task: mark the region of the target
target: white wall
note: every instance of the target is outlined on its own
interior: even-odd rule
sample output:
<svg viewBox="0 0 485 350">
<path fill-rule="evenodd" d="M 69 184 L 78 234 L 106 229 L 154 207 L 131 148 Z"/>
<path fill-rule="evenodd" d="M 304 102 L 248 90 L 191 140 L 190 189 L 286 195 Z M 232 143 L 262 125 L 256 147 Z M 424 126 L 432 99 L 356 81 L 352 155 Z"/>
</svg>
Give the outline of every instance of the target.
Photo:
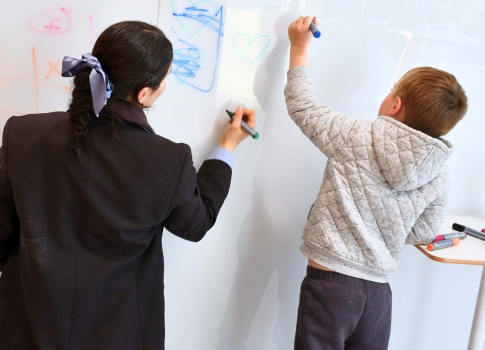
<svg viewBox="0 0 485 350">
<path fill-rule="evenodd" d="M 148 111 L 149 121 L 158 133 L 175 141 L 188 143 L 192 148 L 195 162 L 198 167 L 214 146 L 228 119 L 224 111 L 242 104 L 257 111 L 260 140 L 247 140 L 237 149 L 231 190 L 216 225 L 199 244 L 188 243 L 167 233 L 163 240 L 166 262 L 167 350 L 292 349 L 300 283 L 305 273 L 306 260 L 299 252 L 301 233 L 309 207 L 316 197 L 326 160 L 296 127 L 287 115 L 283 96 L 288 60 L 287 26 L 299 13 L 319 16 L 322 37 L 312 42 L 309 68 L 321 100 L 338 110 L 358 119 L 373 120 L 388 89 L 406 71 L 414 66 L 428 65 L 447 70 L 455 75 L 466 90 L 470 105 L 468 114 L 447 137 L 455 146 L 455 153 L 450 162 L 453 183 L 448 214 L 485 216 L 484 147 L 480 136 L 485 124 L 482 114 L 482 96 L 485 86 L 485 0 L 374 1 L 364 0 L 224 0 L 96 1 L 59 0 L 47 1 L 19 0 L 13 3 L 0 0 L 0 125 L 11 115 L 65 109 L 68 98 L 66 80 L 51 72 L 51 65 L 66 55 L 77 57 L 86 52 L 106 25 L 125 19 L 139 19 L 158 24 L 174 43 L 177 58 L 184 54 L 201 67 L 186 72 L 195 74 L 193 78 L 182 77 L 182 65 L 176 63 L 167 88 L 154 109 Z M 413 247 L 405 247 L 399 268 L 390 278 L 394 299 L 390 349 L 423 350 L 434 349 L 453 350 L 466 348 L 481 271 L 480 267 L 440 264 L 427 259 Z M 70 8 L 71 25 L 66 33 L 54 35 L 33 30 L 28 24 L 37 15 L 60 7 Z M 202 23 L 172 13 L 184 14 L 189 6 L 207 9 L 208 23 Z M 34 25 L 44 27 L 46 18 Z M 37 54 L 34 66 L 32 47 Z M 216 20 L 222 15 L 223 27 Z"/>
<path fill-rule="evenodd" d="M 167 235 L 164 239 L 167 265 L 167 349 L 180 349 L 180 339 L 184 339 L 184 349 L 292 349 L 300 282 L 304 275 L 306 262 L 298 251 L 301 233 L 308 209 L 316 197 L 326 160 L 291 122 L 286 112 L 283 95 L 288 55 L 287 27 L 297 12 L 319 16 L 322 37 L 312 42 L 309 69 L 315 81 L 319 97 L 335 109 L 359 119 L 374 120 L 383 97 L 404 72 L 415 66 L 428 65 L 449 71 L 455 75 L 466 90 L 470 103 L 468 115 L 447 137 L 456 147 L 450 166 L 452 171 L 453 185 L 448 213 L 458 215 L 484 215 L 485 203 L 483 196 L 484 149 L 479 132 L 485 125 L 480 113 L 485 74 L 484 63 L 485 1 L 265 1 L 212 1 L 224 8 L 226 20 L 219 71 L 214 89 L 207 93 L 196 92 L 173 78 L 159 108 L 149 114 L 150 120 L 177 140 L 188 142 L 193 147 L 199 164 L 210 150 L 227 119 L 223 110 L 241 103 L 257 110 L 261 140 L 248 140 L 236 152 L 233 186 L 218 223 L 201 244 L 193 245 Z M 447 265 L 430 261 L 413 247 L 405 247 L 398 270 L 389 278 L 394 292 L 393 323 L 390 349 L 465 349 L 467 344 L 481 271 L 480 267 Z M 240 56 L 251 51 L 237 50 L 234 35 L 245 32 L 251 40 L 262 35 L 270 36 L 270 43 L 259 59 L 251 65 Z M 162 7 L 159 25 L 175 40 L 186 33 L 173 26 L 173 19 Z M 173 108 L 169 102 L 189 91 L 193 94 L 186 99 L 193 105 L 179 104 Z M 194 335 L 187 340 L 183 336 L 188 328 Z M 196 35 L 188 39 L 198 43 Z M 187 259 L 180 265 L 181 255 Z"/>
</svg>

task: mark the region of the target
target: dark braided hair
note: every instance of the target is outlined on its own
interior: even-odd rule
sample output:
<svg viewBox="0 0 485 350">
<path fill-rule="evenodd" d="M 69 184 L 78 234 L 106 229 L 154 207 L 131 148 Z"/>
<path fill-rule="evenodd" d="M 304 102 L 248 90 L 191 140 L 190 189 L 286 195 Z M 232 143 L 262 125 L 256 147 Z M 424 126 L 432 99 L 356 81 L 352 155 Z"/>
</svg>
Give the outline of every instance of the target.
<svg viewBox="0 0 485 350">
<path fill-rule="evenodd" d="M 138 92 L 146 86 L 156 91 L 169 71 L 173 57 L 172 44 L 160 29 L 147 23 L 136 21 L 127 21 L 114 24 L 101 33 L 94 46 L 92 54 L 97 58 L 114 87 L 110 100 L 115 99 L 127 100 L 141 107 L 137 98 Z M 96 121 L 96 116 L 94 111 L 89 80 L 91 69 L 87 68 L 77 73 L 73 81 L 72 98 L 68 110 L 73 154 L 77 155 L 81 153 L 79 139 L 88 132 L 89 126 Z"/>
</svg>

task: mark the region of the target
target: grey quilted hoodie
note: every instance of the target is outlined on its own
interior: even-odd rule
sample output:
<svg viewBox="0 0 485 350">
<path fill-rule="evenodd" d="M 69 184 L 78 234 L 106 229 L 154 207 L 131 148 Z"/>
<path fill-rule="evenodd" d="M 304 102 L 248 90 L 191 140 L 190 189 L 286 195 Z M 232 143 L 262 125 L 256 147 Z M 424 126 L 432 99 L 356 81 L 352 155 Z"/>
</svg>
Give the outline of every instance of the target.
<svg viewBox="0 0 485 350">
<path fill-rule="evenodd" d="M 445 164 L 452 151 L 452 146 L 448 141 L 431 137 L 389 117 L 380 116 L 373 122 L 352 119 L 334 111 L 316 99 L 313 82 L 308 78 L 306 67 L 294 67 L 288 73 L 288 80 L 285 91 L 288 113 L 303 132 L 328 158 L 321 187 L 316 200 L 310 211 L 304 230 L 301 252 L 310 259 L 332 270 L 346 275 L 377 282 L 387 282 L 387 276 L 396 269 L 400 253 L 404 244 L 428 243 L 438 234 L 443 221 L 449 186 L 449 177 Z"/>
</svg>

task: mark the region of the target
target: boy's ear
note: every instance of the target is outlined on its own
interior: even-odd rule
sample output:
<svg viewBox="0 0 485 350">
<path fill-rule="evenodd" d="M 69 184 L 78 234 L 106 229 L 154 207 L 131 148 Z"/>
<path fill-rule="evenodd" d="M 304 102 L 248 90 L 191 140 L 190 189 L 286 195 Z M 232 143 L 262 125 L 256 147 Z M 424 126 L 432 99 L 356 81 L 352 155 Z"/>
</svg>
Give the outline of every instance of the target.
<svg viewBox="0 0 485 350">
<path fill-rule="evenodd" d="M 394 102 L 391 109 L 389 113 L 393 118 L 401 122 L 404 122 L 404 105 L 402 104 L 402 100 L 400 96 L 396 96 L 398 97 L 395 97 Z"/>
</svg>

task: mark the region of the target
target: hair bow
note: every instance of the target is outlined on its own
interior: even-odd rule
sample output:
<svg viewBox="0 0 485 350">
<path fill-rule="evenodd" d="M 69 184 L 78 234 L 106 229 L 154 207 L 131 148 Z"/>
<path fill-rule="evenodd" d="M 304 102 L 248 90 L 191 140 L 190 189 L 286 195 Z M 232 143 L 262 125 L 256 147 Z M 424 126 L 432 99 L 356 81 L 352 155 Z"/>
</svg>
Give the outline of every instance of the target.
<svg viewBox="0 0 485 350">
<path fill-rule="evenodd" d="M 82 59 L 77 59 L 67 56 L 64 57 L 62 64 L 62 77 L 71 77 L 76 75 L 81 70 L 87 66 L 92 69 L 89 77 L 94 111 L 97 117 L 104 106 L 108 98 L 110 97 L 113 90 L 113 85 L 109 80 L 107 74 L 105 73 L 96 57 L 89 53 L 82 55 Z"/>
</svg>

